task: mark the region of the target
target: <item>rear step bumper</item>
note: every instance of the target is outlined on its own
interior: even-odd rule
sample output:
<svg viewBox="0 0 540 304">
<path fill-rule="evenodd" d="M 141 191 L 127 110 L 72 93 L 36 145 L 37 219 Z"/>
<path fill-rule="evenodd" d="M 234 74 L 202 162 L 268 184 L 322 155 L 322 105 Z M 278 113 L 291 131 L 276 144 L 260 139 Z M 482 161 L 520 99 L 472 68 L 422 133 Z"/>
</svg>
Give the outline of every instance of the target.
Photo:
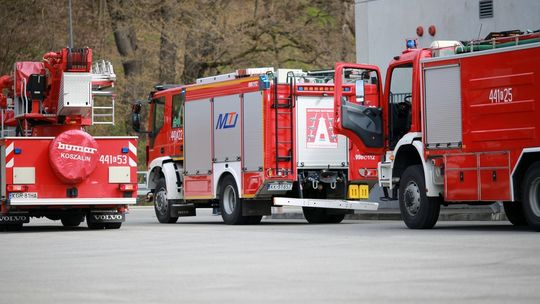
<svg viewBox="0 0 540 304">
<path fill-rule="evenodd" d="M 136 198 L 45 198 L 41 199 L 27 198 L 14 198 L 10 199 L 10 206 L 23 206 L 46 205 L 127 205 L 136 204 Z"/>
<path fill-rule="evenodd" d="M 376 211 L 379 204 L 375 202 L 357 201 L 342 200 L 332 199 L 307 199 L 280 197 L 274 197 L 273 201 L 275 206 L 295 206 L 306 207 L 327 208 L 338 209 L 361 210 Z"/>
</svg>

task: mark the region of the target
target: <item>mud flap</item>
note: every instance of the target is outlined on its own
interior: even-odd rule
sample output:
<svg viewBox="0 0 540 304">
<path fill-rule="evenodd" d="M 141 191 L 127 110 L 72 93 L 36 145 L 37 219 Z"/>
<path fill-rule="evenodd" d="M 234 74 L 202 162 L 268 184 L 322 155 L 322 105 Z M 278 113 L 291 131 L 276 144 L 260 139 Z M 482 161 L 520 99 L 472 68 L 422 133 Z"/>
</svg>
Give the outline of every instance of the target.
<svg viewBox="0 0 540 304">
<path fill-rule="evenodd" d="M 254 216 L 267 215 L 271 215 L 271 211 L 272 201 L 268 200 L 248 200 L 244 199 L 242 203 L 242 215 L 245 216 Z"/>
<path fill-rule="evenodd" d="M 20 224 L 29 223 L 30 219 L 30 216 L 26 213 L 14 213 L 12 214 L 0 214 L 0 225 L 7 225 Z"/>
<path fill-rule="evenodd" d="M 87 221 L 91 223 L 89 224 L 96 223 L 120 223 L 125 221 L 125 213 L 120 213 L 116 211 L 90 211 L 89 216 L 87 216 Z"/>
<path fill-rule="evenodd" d="M 196 216 L 196 212 L 195 207 L 193 203 L 178 203 L 174 201 L 183 201 L 181 200 L 168 200 L 171 201 L 170 210 L 170 216 L 173 217 L 181 217 L 192 216 Z"/>
</svg>

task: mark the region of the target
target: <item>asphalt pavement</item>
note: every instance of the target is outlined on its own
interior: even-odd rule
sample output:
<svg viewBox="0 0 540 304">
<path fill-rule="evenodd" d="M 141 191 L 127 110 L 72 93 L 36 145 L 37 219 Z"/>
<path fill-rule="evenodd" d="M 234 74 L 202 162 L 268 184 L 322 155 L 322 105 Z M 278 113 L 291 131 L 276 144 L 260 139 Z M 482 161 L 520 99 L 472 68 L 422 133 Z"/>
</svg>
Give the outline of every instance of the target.
<svg viewBox="0 0 540 304">
<path fill-rule="evenodd" d="M 222 224 L 220 217 L 210 215 L 210 209 L 200 211 L 197 217 L 181 218 L 177 224 L 158 224 L 151 208 L 133 208 L 121 230 L 88 231 L 84 222 L 80 228 L 63 228 L 59 222 L 35 219 L 20 232 L 0 232 L 0 303 L 420 303 L 540 303 L 540 290 L 537 286 L 540 279 L 540 234 L 499 221 L 439 222 L 433 230 L 410 230 L 400 221 L 347 220 L 340 224 L 324 225 L 311 225 L 300 219 L 264 219 L 258 226 L 229 226 Z"/>
</svg>

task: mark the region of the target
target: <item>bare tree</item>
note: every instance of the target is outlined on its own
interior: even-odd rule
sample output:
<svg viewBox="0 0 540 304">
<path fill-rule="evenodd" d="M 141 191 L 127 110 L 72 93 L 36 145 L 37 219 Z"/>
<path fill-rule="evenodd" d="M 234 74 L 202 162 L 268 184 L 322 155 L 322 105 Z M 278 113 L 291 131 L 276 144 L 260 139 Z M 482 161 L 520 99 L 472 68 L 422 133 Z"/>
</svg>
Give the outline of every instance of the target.
<svg viewBox="0 0 540 304">
<path fill-rule="evenodd" d="M 118 52 L 122 57 L 122 62 L 125 76 L 127 77 L 135 75 L 141 71 L 141 61 L 137 54 L 137 49 L 138 49 L 136 32 L 132 21 L 132 17 L 129 13 L 129 7 L 132 3 L 126 0 L 109 0 L 109 11 L 114 38 Z"/>
<path fill-rule="evenodd" d="M 95 127 L 107 133 L 123 134 L 127 129 L 124 122 L 129 116 L 129 106 L 122 106 L 122 102 L 144 99 L 156 82 L 179 83 L 192 83 L 196 78 L 226 72 L 245 67 L 266 66 L 312 69 L 331 67 L 338 60 L 354 60 L 354 35 L 353 0 L 278 1 L 272 0 L 93 0 L 89 1 L 75 1 L 73 8 L 75 44 L 79 47 L 86 46 L 93 48 L 95 59 L 103 58 L 112 60 L 116 68 L 118 79 L 117 86 L 120 98 L 117 110 L 117 124 L 114 128 L 103 126 Z M 41 0 L 0 0 L 0 41 L 9 41 L 0 50 L 0 73 L 10 73 L 16 60 L 39 60 L 45 52 L 58 50 L 67 45 L 67 14 L 65 1 Z"/>
<path fill-rule="evenodd" d="M 160 82 L 173 83 L 176 77 L 176 54 L 177 48 L 172 41 L 172 39 L 169 35 L 173 33 L 171 25 L 172 13 L 171 11 L 172 7 L 170 0 L 162 0 L 160 5 L 161 25 L 160 41 L 159 64 L 159 78 Z"/>
</svg>

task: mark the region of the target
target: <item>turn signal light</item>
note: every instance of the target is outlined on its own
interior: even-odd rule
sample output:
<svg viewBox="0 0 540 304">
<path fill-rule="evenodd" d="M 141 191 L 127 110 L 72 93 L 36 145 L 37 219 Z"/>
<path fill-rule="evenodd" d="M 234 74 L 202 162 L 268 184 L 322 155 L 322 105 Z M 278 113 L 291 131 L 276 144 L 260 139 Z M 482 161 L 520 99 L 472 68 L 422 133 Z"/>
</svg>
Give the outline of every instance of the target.
<svg viewBox="0 0 540 304">
<path fill-rule="evenodd" d="M 8 185 L 7 187 L 7 191 L 10 192 L 26 192 L 28 190 L 28 186 L 24 185 Z"/>
<path fill-rule="evenodd" d="M 119 188 L 121 192 L 122 191 L 134 191 L 136 187 L 134 184 L 120 184 Z"/>
</svg>

